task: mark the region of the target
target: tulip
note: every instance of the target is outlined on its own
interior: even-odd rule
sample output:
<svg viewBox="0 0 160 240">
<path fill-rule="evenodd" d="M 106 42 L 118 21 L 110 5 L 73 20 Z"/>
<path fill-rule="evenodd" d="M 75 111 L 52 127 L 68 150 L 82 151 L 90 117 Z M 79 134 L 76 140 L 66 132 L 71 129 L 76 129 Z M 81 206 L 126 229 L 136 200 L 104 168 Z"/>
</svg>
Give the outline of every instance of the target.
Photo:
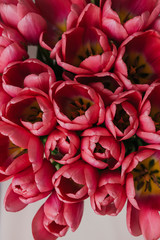
<svg viewBox="0 0 160 240">
<path fill-rule="evenodd" d="M 22 60 L 28 58 L 28 55 L 25 48 L 26 43 L 24 39 L 20 33 L 15 29 L 5 26 L 4 24 L 0 23 L 0 73 L 2 73 L 5 67 L 10 63 L 14 61 Z"/>
<path fill-rule="evenodd" d="M 28 59 L 25 61 L 18 61 L 14 62 L 8 66 L 7 67 L 3 73 L 3 87 L 4 89 L 10 96 L 15 97 L 24 87 L 33 88 L 37 88 L 43 91 L 47 94 L 49 94 L 49 90 L 51 86 L 56 80 L 55 74 L 54 73 L 52 69 L 47 65 L 43 63 L 37 59 Z"/>
<path fill-rule="evenodd" d="M 10 100 L 7 105 L 3 116 L 3 120 L 5 121 L 10 120 L 10 121 L 15 123 L 18 125 L 23 126 L 29 130 L 29 131 L 35 135 L 40 136 L 46 135 L 50 133 L 51 130 L 55 127 L 56 123 L 56 119 L 54 113 L 52 104 L 49 100 L 47 95 L 41 91 L 37 89 L 33 88 L 24 88 L 18 95 Z"/>
<path fill-rule="evenodd" d="M 107 168 L 108 166 L 111 170 L 112 169 L 118 168 L 121 164 L 123 160 L 125 154 L 125 150 L 124 146 L 122 142 L 120 143 L 110 134 L 106 128 L 98 127 L 94 127 L 96 128 L 86 129 L 82 134 L 81 147 L 81 151 L 82 159 L 90 164 L 96 168 L 103 169 Z"/>
<path fill-rule="evenodd" d="M 98 187 L 95 193 L 91 198 L 91 205 L 96 214 L 105 215 L 107 214 L 113 216 L 117 215 L 122 209 L 125 203 L 126 199 L 125 189 L 121 179 L 120 172 L 116 170 L 117 171 L 106 171 L 102 173 L 100 178 L 99 180 Z"/>
<path fill-rule="evenodd" d="M 59 126 L 57 126 L 57 128 L 52 131 L 48 137 L 45 146 L 45 154 L 48 160 L 55 162 L 53 161 L 55 161 L 61 164 L 68 164 L 78 160 L 80 157 L 79 150 L 80 144 L 80 140 L 78 136 L 75 132 L 66 130 Z"/>
<path fill-rule="evenodd" d="M 148 30 L 150 31 L 140 32 L 136 33 L 130 36 L 123 42 L 119 48 L 117 58 L 115 62 L 115 67 L 114 71 L 122 82 L 126 90 L 127 89 L 136 89 L 140 91 L 146 91 L 149 86 L 157 79 L 159 78 L 160 74 L 159 64 L 160 60 L 160 56 L 157 50 L 160 46 L 160 36 L 157 31 L 152 30 Z"/>
<path fill-rule="evenodd" d="M 75 82 L 69 81 L 64 81 L 66 82 L 59 81 L 61 82 L 56 82 L 56 83 L 52 88 L 52 95 L 53 103 L 55 114 L 57 118 L 57 122 L 64 128 L 70 130 L 82 130 L 92 126 L 92 125 L 96 123 L 98 125 L 102 123 L 103 123 L 104 119 L 105 110 L 104 108 L 104 104 L 100 96 L 89 86 L 83 85 Z"/>
<path fill-rule="evenodd" d="M 107 73 L 99 73 L 92 75 L 76 75 L 74 78 L 74 80 L 80 83 L 88 85 L 92 87 L 101 97 L 105 105 L 106 106 L 110 105 L 118 96 L 123 90 L 123 85 L 116 75 L 115 74 L 110 72 L 105 72 Z M 67 79 L 67 73 L 64 73 L 63 77 Z M 72 77 L 68 76 L 68 79 L 70 79 Z"/>
<path fill-rule="evenodd" d="M 85 74 L 89 75 L 101 72 L 106 72 L 110 70 L 116 58 L 117 52 L 115 45 L 110 43 L 109 42 L 106 35 L 99 29 L 93 26 L 89 28 L 79 27 L 73 28 L 63 33 L 62 38 L 56 45 L 54 49 L 52 50 L 51 54 L 51 58 L 56 58 L 57 63 L 66 70 L 76 74 Z"/>
<path fill-rule="evenodd" d="M 136 236 L 143 235 L 145 240 L 149 239 L 152 240 L 159 239 L 160 235 L 160 228 L 159 230 L 160 218 L 159 214 L 160 206 L 160 186 L 159 182 L 160 174 L 160 145 L 157 144 L 144 146 L 139 148 L 137 152 L 132 153 L 126 157 L 122 165 L 122 174 L 126 179 L 126 193 L 128 198 L 127 213 L 127 223 L 128 229 L 132 235 Z"/>
<path fill-rule="evenodd" d="M 51 192 L 53 188 L 52 181 L 52 177 L 56 170 L 50 162 L 46 160 L 44 160 L 42 165 L 40 169 L 38 171 L 34 173 L 32 167 L 28 167 L 28 168 L 14 175 L 12 182 L 7 191 L 5 197 L 4 204 L 5 202 L 5 207 L 7 211 L 15 212 L 20 210 L 29 204 L 39 200 L 45 197 Z"/>
<path fill-rule="evenodd" d="M 19 31 L 24 37 L 27 42 L 33 44 L 37 44 L 39 41 L 40 34 L 46 29 L 46 22 L 44 18 L 41 15 L 38 9 L 35 5 L 32 0 L 24 0 L 22 1 L 16 0 L 13 2 L 12 0 L 8 1 L 7 2 L 2 0 L 0 4 L 0 14 L 3 21 L 8 25 L 18 29 Z"/>
<path fill-rule="evenodd" d="M 79 160 L 75 162 L 74 163 L 62 166 L 54 175 L 52 180 L 59 199 L 64 202 L 69 203 L 79 202 L 91 196 L 95 193 L 99 176 L 97 170 L 90 165 L 82 161 L 83 160 Z"/>
<path fill-rule="evenodd" d="M 73 203 L 68 204 L 60 201 L 55 192 L 53 192 L 44 204 L 38 211 L 33 220 L 32 225 L 32 229 L 33 235 L 35 240 L 53 240 L 57 238 L 57 237 L 61 237 L 65 235 L 69 228 L 73 231 L 75 231 L 78 227 L 80 223 L 82 217 L 83 211 L 83 202 Z"/>
<path fill-rule="evenodd" d="M 102 28 L 110 38 L 120 42 L 124 40 L 130 35 L 136 32 L 142 31 L 148 28 L 153 21 L 157 18 L 160 12 L 160 1 L 158 0 L 146 0 L 148 1 L 140 0 L 131 1 L 129 0 L 120 0 L 117 5 L 117 0 L 102 0 L 101 2 L 102 14 Z"/>
<path fill-rule="evenodd" d="M 41 168 L 43 157 L 43 146 L 40 140 L 21 127 L 15 125 L 0 121 L 0 150 L 1 148 L 0 155 L 1 155 L 0 159 L 0 173 L 9 176 L 11 176 L 27 168 L 27 167 L 32 166 L 34 172 L 35 172 L 40 168 Z"/>
<path fill-rule="evenodd" d="M 146 142 L 151 143 L 160 143 L 160 127 L 159 108 L 160 83 L 153 83 L 148 89 L 145 94 L 142 102 L 140 108 L 140 115 L 139 120 L 140 124 L 137 133 L 137 135 L 141 138 Z"/>
<path fill-rule="evenodd" d="M 105 123 L 106 127 L 113 135 L 116 139 L 121 140 L 125 140 L 130 138 L 136 133 L 139 123 L 139 109 L 141 102 L 142 97 L 140 93 L 136 91 L 132 90 L 128 91 L 126 91 L 119 95 L 117 99 L 113 101 L 111 105 L 106 108 L 106 112 Z"/>
</svg>

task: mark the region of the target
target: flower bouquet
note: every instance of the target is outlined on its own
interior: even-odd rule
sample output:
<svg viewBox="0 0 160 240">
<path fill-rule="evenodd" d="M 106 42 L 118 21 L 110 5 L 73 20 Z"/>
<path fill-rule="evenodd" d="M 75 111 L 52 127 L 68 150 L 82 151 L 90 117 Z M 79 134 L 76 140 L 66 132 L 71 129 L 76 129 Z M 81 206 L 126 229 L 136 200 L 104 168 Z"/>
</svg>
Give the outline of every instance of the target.
<svg viewBox="0 0 160 240">
<path fill-rule="evenodd" d="M 129 232 L 134 236 L 143 235 L 144 239 L 153 240 L 160 238 L 160 98 L 160 0 L 99 0 L 34 0 L 0 0 L 0 128 L 0 182 L 11 179 L 11 183 L 6 193 L 4 201 L 5 209 L 12 212 L 20 211 L 29 204 L 44 198 L 44 203 L 37 212 L 32 222 L 32 232 L 35 240 L 53 240 L 65 235 L 70 227 L 73 232 L 79 227 L 83 213 L 84 200 L 89 198 L 91 207 L 96 214 L 116 216 L 123 208 L 127 201 L 127 217 L 126 222 Z M 32 45 L 37 47 L 37 58 L 30 58 L 27 48 Z"/>
</svg>

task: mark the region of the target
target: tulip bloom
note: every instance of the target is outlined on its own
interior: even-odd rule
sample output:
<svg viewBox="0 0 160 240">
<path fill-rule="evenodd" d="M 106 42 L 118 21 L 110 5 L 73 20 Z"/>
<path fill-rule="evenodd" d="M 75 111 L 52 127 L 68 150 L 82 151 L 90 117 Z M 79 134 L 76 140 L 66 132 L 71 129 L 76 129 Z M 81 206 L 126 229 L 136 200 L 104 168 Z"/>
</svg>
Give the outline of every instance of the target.
<svg viewBox="0 0 160 240">
<path fill-rule="evenodd" d="M 54 113 L 52 104 L 49 100 L 47 95 L 41 91 L 37 89 L 33 88 L 25 88 L 15 97 L 11 99 L 8 103 L 6 107 L 5 112 L 3 116 L 3 121 L 8 121 L 6 119 L 10 120 L 10 121 L 15 123 L 18 125 L 26 127 L 27 129 L 35 135 L 40 136 L 49 134 L 51 130 L 55 127 L 56 123 L 56 119 Z"/>
<path fill-rule="evenodd" d="M 124 140 L 128 139 L 134 135 L 136 133 L 139 123 L 138 116 L 139 118 L 139 112 L 138 110 L 141 103 L 142 96 L 139 92 L 132 90 L 131 91 L 127 91 L 119 95 L 119 96 L 111 105 L 106 108 L 106 114 L 105 123 L 106 127 L 113 135 L 116 139 L 120 140 Z"/>
<path fill-rule="evenodd" d="M 113 216 L 117 215 L 122 209 L 125 203 L 126 199 L 125 189 L 121 179 L 120 172 L 116 170 L 117 171 L 106 171 L 102 173 L 100 178 L 99 180 L 98 187 L 94 195 L 91 196 L 91 205 L 96 214 L 105 215 L 107 214 Z"/>
<path fill-rule="evenodd" d="M 60 201 L 55 192 L 52 193 L 52 194 L 47 200 L 44 204 L 39 210 L 35 216 L 32 223 L 32 230 L 34 238 L 36 240 L 42 239 L 53 240 L 59 237 L 61 237 L 65 235 L 69 228 L 73 231 L 75 231 L 78 227 L 81 221 L 81 220 L 83 213 L 83 200 L 82 202 L 74 203 L 65 203 Z"/>
<path fill-rule="evenodd" d="M 40 9 L 42 16 L 43 16 L 47 23 L 47 28 L 41 34 L 40 39 L 40 43 L 42 47 L 47 49 L 48 50 L 52 50 L 57 42 L 61 39 L 62 34 L 68 29 L 75 25 L 75 20 L 76 20 L 78 16 L 77 15 L 83 8 L 84 5 L 83 0 L 66 0 L 64 5 L 64 0 L 59 0 L 58 2 L 55 0 L 49 1 L 51 0 L 46 0 L 45 2 L 42 0 L 35 0 L 35 2 L 36 6 Z"/>
<path fill-rule="evenodd" d="M 140 114 L 139 121 L 140 123 L 139 128 L 137 132 L 137 135 L 145 141 L 149 143 L 160 143 L 160 109 L 159 105 L 160 97 L 160 83 L 154 83 L 149 87 L 144 96 L 140 109 Z"/>
<path fill-rule="evenodd" d="M 30 167 L 14 175 L 12 182 L 7 191 L 5 197 L 5 202 L 4 200 L 6 210 L 8 211 L 15 212 L 20 210 L 29 204 L 39 200 L 45 197 L 50 193 L 53 188 L 52 181 L 52 177 L 56 170 L 50 162 L 46 160 L 44 160 L 42 165 L 40 169 L 36 172 L 34 174 L 32 167 Z"/>
<path fill-rule="evenodd" d="M 36 7 L 32 0 L 25 0 L 21 1 L 15 0 L 14 2 L 11 0 L 8 1 L 2 0 L 0 4 L 0 14 L 3 21 L 8 25 L 18 29 L 21 34 L 23 35 L 27 42 L 28 42 L 32 44 L 37 44 L 39 41 L 39 37 L 42 31 L 43 32 L 46 28 L 46 22 L 42 16 L 41 16 L 39 11 Z"/>
<path fill-rule="evenodd" d="M 4 24 L 0 23 L 0 73 L 2 73 L 5 67 L 10 63 L 14 61 L 22 60 L 29 57 L 26 50 L 24 46 L 26 45 L 24 38 L 21 35 L 17 30 L 6 26 Z"/>
<path fill-rule="evenodd" d="M 48 137 L 45 146 L 45 154 L 47 158 L 48 159 L 52 162 L 53 161 L 59 162 L 61 164 L 66 164 L 71 163 L 79 159 L 80 157 L 79 149 L 80 145 L 80 140 L 78 136 L 75 132 L 66 130 L 59 126 L 57 126 L 57 128 L 52 131 Z"/>
<path fill-rule="evenodd" d="M 159 69 L 160 58 L 159 51 L 156 50 L 160 48 L 160 35 L 156 32 L 152 30 L 144 32 L 138 33 L 133 34 L 124 41 L 119 48 L 118 56 L 115 63 L 115 72 L 120 79 L 123 83 L 126 89 L 137 89 L 141 91 L 146 91 L 150 84 L 160 76 L 160 67 Z"/>
<path fill-rule="evenodd" d="M 60 168 L 55 174 L 53 177 L 53 183 L 58 196 L 61 201 L 69 203 L 79 202 L 85 199 L 89 196 L 93 195 L 96 189 L 98 180 L 98 171 L 90 165 L 86 163 L 81 160 L 80 160 L 71 164 L 65 165 Z"/>
<path fill-rule="evenodd" d="M 86 28 L 81 27 L 77 27 L 67 31 L 62 35 L 62 39 L 58 42 L 54 48 L 51 53 L 51 58 L 56 58 L 58 64 L 66 70 L 76 74 L 93 74 L 101 72 L 106 72 L 110 70 L 115 60 L 117 53 L 116 48 L 114 44 L 110 44 L 108 40 L 106 35 L 99 29 L 94 27 Z"/>
<path fill-rule="evenodd" d="M 70 81 L 66 81 L 64 82 L 60 81 L 53 85 L 52 91 L 52 95 L 53 103 L 55 114 L 57 118 L 57 122 L 64 128 L 68 129 L 69 130 L 82 130 L 92 126 L 92 125 L 96 123 L 98 125 L 102 123 L 103 124 L 105 111 L 104 104 L 100 96 L 89 86 L 84 85 L 74 82 Z"/>
<path fill-rule="evenodd" d="M 0 155 L 1 155 L 0 160 L 0 173 L 9 176 L 13 175 L 21 171 L 30 166 L 32 166 L 34 172 L 38 170 L 41 167 L 43 158 L 43 146 L 39 139 L 31 134 L 27 131 L 19 126 L 11 125 L 7 123 L 0 121 L 0 150 L 1 148 Z"/>
<path fill-rule="evenodd" d="M 159 230 L 160 218 L 159 214 L 160 208 L 160 185 L 159 181 L 160 177 L 160 145 L 147 145 L 149 146 L 140 147 L 138 151 L 127 156 L 122 165 L 122 176 L 126 176 L 126 193 L 128 198 L 127 215 L 127 223 L 128 229 L 132 235 L 136 236 L 143 235 L 145 239 L 151 239 L 149 240 L 159 239 L 160 235 L 160 228 Z"/>
<path fill-rule="evenodd" d="M 33 88 L 37 88 L 43 91 L 47 94 L 49 94 L 49 90 L 51 86 L 56 80 L 55 74 L 54 73 L 52 69 L 47 65 L 43 63 L 37 59 L 28 59 L 25 61 L 17 61 L 13 63 L 8 66 L 7 67 L 3 73 L 3 87 L 4 89 L 10 96 L 15 97 L 24 87 Z"/>
<path fill-rule="evenodd" d="M 98 127 L 95 128 L 87 129 L 82 133 L 81 147 L 81 151 L 82 159 L 90 164 L 96 168 L 103 169 L 107 167 L 111 168 L 112 169 L 118 168 L 121 164 L 123 160 L 125 153 L 125 148 L 122 142 L 120 143 L 110 134 L 106 128 Z"/>
<path fill-rule="evenodd" d="M 116 0 L 102 0 L 101 2 L 102 14 L 102 28 L 103 30 L 110 38 L 120 42 L 121 41 L 125 39 L 130 35 L 136 32 L 142 31 L 148 28 L 151 23 L 157 18 L 160 12 L 160 1 L 156 0 L 146 0 L 148 1 L 138 0 L 133 1 L 127 0 L 119 0 L 118 5 Z"/>
<path fill-rule="evenodd" d="M 92 75 L 76 75 L 74 78 L 74 80 L 80 83 L 88 85 L 92 87 L 101 97 L 105 105 L 106 106 L 110 105 L 118 96 L 123 90 L 123 85 L 116 75 L 115 74 L 110 72 L 105 72 L 107 73 L 99 73 Z M 67 76 L 67 73 L 66 73 L 64 73 L 64 78 L 68 79 L 71 77 Z"/>
</svg>

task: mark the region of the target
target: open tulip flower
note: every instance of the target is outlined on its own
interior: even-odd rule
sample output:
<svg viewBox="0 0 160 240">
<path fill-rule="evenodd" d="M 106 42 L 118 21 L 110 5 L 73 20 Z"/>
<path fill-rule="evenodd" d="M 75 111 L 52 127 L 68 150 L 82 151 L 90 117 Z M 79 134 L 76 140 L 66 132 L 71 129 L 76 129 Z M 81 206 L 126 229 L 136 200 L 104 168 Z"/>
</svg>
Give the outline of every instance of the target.
<svg viewBox="0 0 160 240">
<path fill-rule="evenodd" d="M 106 35 L 99 29 L 94 27 L 88 28 L 81 27 L 77 27 L 67 31 L 62 35 L 62 39 L 57 43 L 55 47 L 51 53 L 51 58 L 56 58 L 58 64 L 66 70 L 76 74 L 92 74 L 102 72 L 106 72 L 110 70 L 113 65 L 117 52 L 116 48 L 114 44 L 110 44 Z"/>
<path fill-rule="evenodd" d="M 123 83 L 126 89 L 137 89 L 140 91 L 146 91 L 149 85 L 155 80 L 159 77 L 160 73 L 159 66 L 160 56 L 158 51 L 160 44 L 160 35 L 156 32 L 152 30 L 148 30 L 150 31 L 136 33 L 127 38 L 120 46 L 117 59 L 115 63 L 115 72 L 119 77 Z"/>
<path fill-rule="evenodd" d="M 48 96 L 50 88 L 52 85 L 56 80 L 56 78 L 54 72 L 48 65 L 43 63 L 37 59 L 28 59 L 24 61 L 20 61 L 12 62 L 14 63 L 8 65 L 3 72 L 3 76 L 2 83 L 3 87 L 8 94 L 12 97 L 15 97 L 24 87 L 33 88 L 37 88 L 41 90 L 47 94 Z"/>
<path fill-rule="evenodd" d="M 129 0 L 121 0 L 117 2 L 116 0 L 102 0 L 102 27 L 109 37 L 116 40 L 117 41 L 121 41 L 125 39 L 130 35 L 136 32 L 143 31 L 143 30 L 148 28 L 152 22 L 156 19 L 160 12 L 160 1 L 158 0 L 146 0 L 148 1 L 140 0 L 131 1 Z"/>
<path fill-rule="evenodd" d="M 69 81 L 65 81 L 67 82 L 59 82 L 55 84 L 54 85 L 52 89 L 53 95 L 52 94 L 54 108 L 58 123 L 64 128 L 68 129 L 69 130 L 82 130 L 92 126 L 94 124 L 98 124 L 98 125 L 104 122 L 104 117 L 105 111 L 104 104 L 99 94 L 96 93 L 94 89 L 93 89 L 89 86 L 83 85 L 75 82 Z"/>
<path fill-rule="evenodd" d="M 8 175 L 6 176 L 11 176 L 17 173 L 30 166 L 32 166 L 34 172 L 38 170 L 41 166 L 43 161 L 43 146 L 41 142 L 38 138 L 31 134 L 23 128 L 16 125 L 14 125 L 0 121 L 0 131 L 1 145 L 0 143 L 1 152 L 0 173 Z M 34 151 L 32 147 L 32 146 L 34 145 Z"/>
<path fill-rule="evenodd" d="M 122 165 L 123 173 L 125 172 L 127 173 L 126 184 L 126 193 L 128 198 L 127 215 L 127 224 L 129 231 L 135 236 L 142 235 L 147 239 L 159 239 L 160 235 L 159 225 L 160 223 L 160 217 L 158 212 L 160 209 L 160 186 L 159 182 L 160 176 L 160 145 L 148 145 L 140 148 L 138 152 L 132 153 L 126 157 Z M 154 222 L 154 225 L 151 224 Z"/>
<path fill-rule="evenodd" d="M 44 201 L 34 217 L 32 223 L 32 232 L 34 240 L 53 240 L 65 236 L 69 229 L 74 232 L 81 222 L 85 200 L 89 200 L 91 209 L 98 215 L 106 215 L 117 216 L 126 205 L 127 211 L 127 221 L 123 220 L 132 236 L 141 236 L 146 240 L 160 240 L 160 90 L 160 0 L 58 0 L 0 0 L 0 182 L 11 180 L 5 195 L 4 204 L 7 211 L 14 212 L 22 210 L 28 205 L 39 200 Z"/>
</svg>

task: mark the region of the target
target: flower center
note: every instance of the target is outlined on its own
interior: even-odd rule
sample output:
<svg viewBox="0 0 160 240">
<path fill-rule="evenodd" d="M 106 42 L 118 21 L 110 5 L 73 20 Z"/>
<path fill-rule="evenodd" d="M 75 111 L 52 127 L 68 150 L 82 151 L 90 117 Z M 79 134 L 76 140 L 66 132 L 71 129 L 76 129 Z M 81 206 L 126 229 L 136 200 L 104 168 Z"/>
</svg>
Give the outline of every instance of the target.
<svg viewBox="0 0 160 240">
<path fill-rule="evenodd" d="M 27 149 L 22 148 L 14 144 L 10 141 L 9 142 L 9 147 L 8 148 L 9 152 L 9 156 L 13 159 L 15 159 L 20 156 L 26 153 L 27 153 Z"/>
<path fill-rule="evenodd" d="M 118 106 L 117 104 L 116 112 L 113 122 L 119 129 L 120 130 L 123 132 L 130 124 L 129 119 L 129 115 L 124 110 L 120 104 Z"/>
<path fill-rule="evenodd" d="M 132 173 L 133 175 L 135 188 L 137 193 L 141 195 L 158 194 L 160 194 L 160 168 L 159 161 L 155 160 L 154 158 L 150 157 L 139 163 L 135 169 L 133 169 Z"/>
<path fill-rule="evenodd" d="M 129 52 L 124 55 L 123 59 L 127 66 L 128 72 L 128 77 L 134 85 L 135 84 L 146 84 L 150 82 L 151 80 L 152 74 L 153 76 L 153 71 L 151 67 L 147 62 L 145 58 L 142 54 L 134 52 Z"/>
<path fill-rule="evenodd" d="M 42 122 L 42 117 L 43 113 L 40 108 L 37 102 L 38 101 L 33 101 L 29 106 L 25 107 L 24 111 L 22 113 L 22 120 L 24 121 L 33 123 L 38 122 Z"/>
<path fill-rule="evenodd" d="M 63 158 L 64 154 L 61 153 L 57 145 L 54 150 L 50 150 L 50 161 L 53 162 L 55 160 L 61 160 Z"/>
<path fill-rule="evenodd" d="M 105 153 L 105 148 L 102 147 L 100 143 L 98 143 L 97 141 L 96 146 L 94 150 L 94 153 Z"/>
<path fill-rule="evenodd" d="M 98 6 L 101 4 L 99 2 L 101 1 L 97 0 L 91 0 L 90 2 Z"/>
<path fill-rule="evenodd" d="M 68 117 L 72 120 L 79 116 L 84 115 L 88 108 L 92 105 L 93 105 L 93 102 L 88 99 L 79 97 L 75 97 L 77 98 L 72 99 L 69 103 L 66 109 L 66 113 Z"/>
<path fill-rule="evenodd" d="M 117 13 L 119 16 L 121 23 L 122 24 L 123 24 L 134 17 L 135 15 L 127 10 L 128 9 L 121 8 L 123 9 L 119 9 L 117 12 Z"/>
<path fill-rule="evenodd" d="M 91 56 L 100 55 L 103 53 L 103 49 L 102 48 L 98 42 L 96 43 L 91 43 L 89 42 L 79 48 L 78 52 L 76 54 L 74 59 L 73 60 L 73 65 L 78 67 L 82 61 Z"/>
</svg>

